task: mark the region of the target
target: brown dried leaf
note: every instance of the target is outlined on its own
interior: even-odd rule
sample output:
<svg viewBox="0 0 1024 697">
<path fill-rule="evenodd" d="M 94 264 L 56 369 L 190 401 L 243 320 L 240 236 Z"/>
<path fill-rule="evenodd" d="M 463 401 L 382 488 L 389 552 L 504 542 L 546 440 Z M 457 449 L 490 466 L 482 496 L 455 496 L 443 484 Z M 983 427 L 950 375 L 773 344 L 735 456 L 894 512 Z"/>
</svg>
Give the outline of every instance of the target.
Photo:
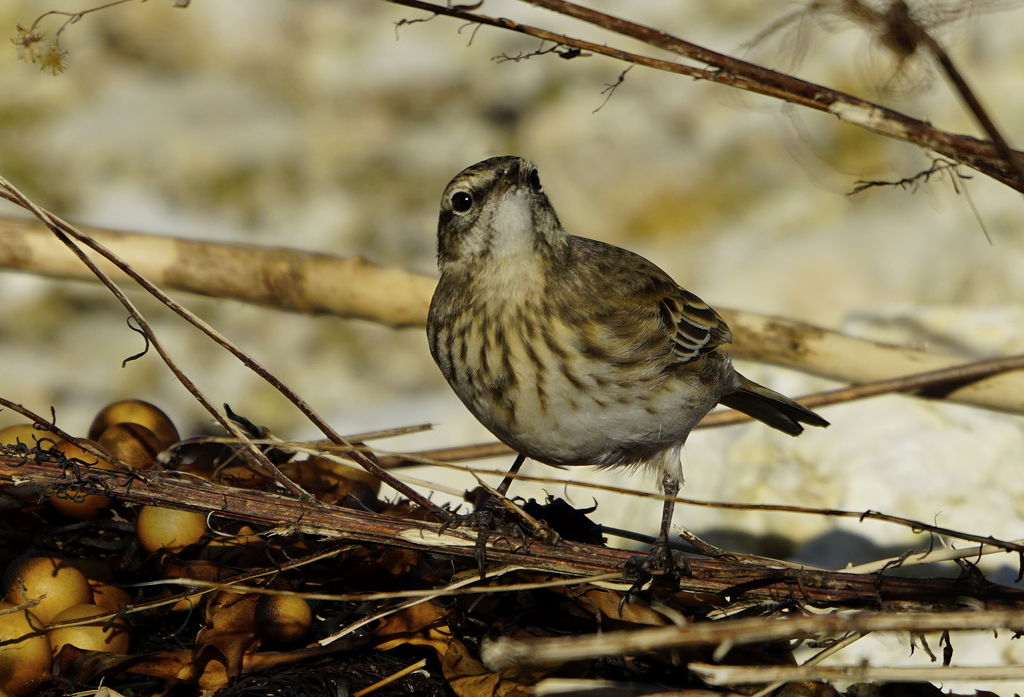
<svg viewBox="0 0 1024 697">
<path fill-rule="evenodd" d="M 637 597 L 632 598 L 630 602 L 622 605 L 622 593 L 590 586 L 585 586 L 578 588 L 567 587 L 564 592 L 569 596 L 575 599 L 580 606 L 590 614 L 599 614 L 611 620 L 621 621 L 650 626 L 667 626 L 669 622 L 664 614 L 658 612 L 651 608 L 647 602 Z"/>
<path fill-rule="evenodd" d="M 197 668 L 214 661 L 223 664 L 229 677 L 237 677 L 241 672 L 243 664 L 243 657 L 258 641 L 255 632 L 255 613 L 259 596 L 255 594 L 242 595 L 228 592 L 218 592 L 211 597 L 205 608 L 205 625 L 198 633 L 194 656 L 194 662 Z"/>
<path fill-rule="evenodd" d="M 429 601 L 412 606 L 383 619 L 374 634 L 383 641 L 375 647 L 381 650 L 388 650 L 404 644 L 428 646 L 434 649 L 439 657 L 444 655 L 448 645 L 452 640 L 449 628 L 445 622 L 446 611 Z"/>
</svg>

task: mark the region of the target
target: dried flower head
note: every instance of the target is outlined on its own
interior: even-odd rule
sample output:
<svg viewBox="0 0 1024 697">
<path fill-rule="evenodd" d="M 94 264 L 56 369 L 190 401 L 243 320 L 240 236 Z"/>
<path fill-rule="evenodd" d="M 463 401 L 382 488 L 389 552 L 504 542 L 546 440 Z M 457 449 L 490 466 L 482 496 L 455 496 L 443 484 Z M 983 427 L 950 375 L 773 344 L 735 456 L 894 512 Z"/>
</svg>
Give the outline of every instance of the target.
<svg viewBox="0 0 1024 697">
<path fill-rule="evenodd" d="M 41 69 L 55 75 L 64 72 L 67 66 L 67 51 L 60 46 L 58 39 L 55 38 L 44 43 L 37 61 Z"/>
<path fill-rule="evenodd" d="M 25 28 L 19 24 L 16 28 L 16 34 L 11 40 L 16 47 L 18 58 L 31 63 L 37 62 L 37 57 L 40 50 L 40 43 L 44 40 L 44 35 Z"/>
<path fill-rule="evenodd" d="M 59 37 L 48 38 L 45 34 L 28 29 L 18 24 L 15 36 L 11 40 L 16 48 L 19 59 L 39 65 L 41 69 L 55 75 L 65 71 L 67 64 L 67 51 L 60 46 Z"/>
</svg>

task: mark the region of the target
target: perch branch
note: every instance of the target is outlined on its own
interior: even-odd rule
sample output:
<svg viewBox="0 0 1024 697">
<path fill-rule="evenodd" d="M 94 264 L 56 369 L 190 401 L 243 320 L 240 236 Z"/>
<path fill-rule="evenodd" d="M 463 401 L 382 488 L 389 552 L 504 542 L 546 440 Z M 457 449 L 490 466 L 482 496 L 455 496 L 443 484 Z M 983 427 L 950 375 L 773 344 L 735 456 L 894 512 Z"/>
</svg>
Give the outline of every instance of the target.
<svg viewBox="0 0 1024 697">
<path fill-rule="evenodd" d="M 878 134 L 911 143 L 939 153 L 989 176 L 1019 191 L 1024 191 L 1024 183 L 1016 174 L 1015 168 L 1002 157 L 997 147 L 988 141 L 939 129 L 924 121 L 857 97 L 713 51 L 653 28 L 562 0 L 522 0 L 576 19 L 709 66 L 701 68 L 621 50 L 606 44 L 583 40 L 504 18 L 492 17 L 471 11 L 464 6 L 444 6 L 417 0 L 385 0 L 392 3 L 477 24 L 516 32 L 629 63 L 706 80 L 760 94 L 830 114 L 842 121 Z"/>
<path fill-rule="evenodd" d="M 528 475 L 517 473 L 514 478 L 523 481 L 563 485 L 571 482 L 573 487 L 631 495 L 662 502 L 670 499 L 678 504 L 719 509 L 769 511 L 864 520 L 876 520 L 905 527 L 917 533 L 926 532 L 949 538 L 973 542 L 983 547 L 994 547 L 1020 555 L 1024 574 L 1024 543 L 1003 540 L 988 536 L 953 529 L 922 521 L 873 510 L 851 510 L 783 504 L 743 503 L 702 500 L 676 496 L 672 497 L 659 493 L 638 491 L 633 489 L 579 479 L 570 482 L 549 477 Z M 476 475 L 485 474 L 499 477 L 505 474 L 501 471 L 472 468 L 419 458 L 411 454 L 405 454 L 403 459 L 420 464 L 428 464 L 470 472 Z"/>
<path fill-rule="evenodd" d="M 382 469 L 372 458 L 358 451 L 328 424 L 295 392 L 251 357 L 193 313 L 175 301 L 130 265 L 100 243 L 31 202 L 6 180 L 0 177 L 0 196 L 32 212 L 61 240 L 71 238 L 95 251 L 170 309 L 235 356 L 239 361 L 274 387 L 312 422 L 329 440 L 352 451 L 352 460 L 415 503 L 439 516 L 445 515 L 424 496 Z M 231 434 L 243 442 L 247 453 L 256 460 L 264 471 L 272 473 L 274 477 L 295 494 L 301 496 L 305 493 L 281 473 L 266 456 L 252 445 L 234 422 L 224 416 L 207 401 L 161 349 L 158 340 L 132 304 L 111 279 L 75 244 L 68 244 L 79 258 L 115 295 L 136 319 L 164 360 L 179 379 Z"/>
<path fill-rule="evenodd" d="M 283 533 L 306 533 L 322 537 L 413 549 L 471 560 L 475 559 L 477 539 L 476 530 L 451 529 L 439 534 L 437 524 L 331 506 L 319 505 L 267 492 L 229 487 L 205 481 L 178 480 L 167 474 L 148 472 L 128 473 L 90 469 L 89 476 L 74 485 L 84 493 L 98 493 L 141 504 L 200 511 L 261 526 L 270 526 Z M 746 600 L 833 607 L 878 607 L 880 603 L 890 610 L 955 609 L 966 605 L 988 609 L 1020 607 L 1024 602 L 1024 590 L 972 578 L 960 580 L 903 578 L 879 574 L 865 575 L 806 569 L 785 569 L 694 557 L 689 560 L 692 574 L 680 578 L 681 591 L 710 595 L 715 603 Z M 632 552 L 567 541 L 552 546 L 532 539 L 525 544 L 519 536 L 495 532 L 486 542 L 488 562 L 574 576 L 621 573 Z M 45 488 L 67 483 L 67 475 L 58 464 L 33 460 L 30 453 L 10 456 L 0 455 L 0 483 Z"/>
</svg>

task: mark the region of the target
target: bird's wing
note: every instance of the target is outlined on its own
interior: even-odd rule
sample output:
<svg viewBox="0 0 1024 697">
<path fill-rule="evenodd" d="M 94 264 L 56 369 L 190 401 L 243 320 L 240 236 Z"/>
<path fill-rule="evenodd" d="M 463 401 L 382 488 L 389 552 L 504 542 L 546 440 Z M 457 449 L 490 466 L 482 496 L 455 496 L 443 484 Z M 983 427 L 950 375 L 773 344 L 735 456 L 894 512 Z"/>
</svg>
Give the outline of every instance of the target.
<svg viewBox="0 0 1024 697">
<path fill-rule="evenodd" d="M 671 350 L 679 362 L 687 362 L 713 350 L 720 345 L 731 342 L 732 338 L 730 330 L 719 314 L 698 297 L 673 283 L 671 289 L 665 288 L 659 295 L 657 307 L 666 329 L 667 338 L 671 345 Z"/>
<path fill-rule="evenodd" d="M 566 296 L 564 312 L 578 316 L 580 330 L 591 353 L 601 352 L 611 362 L 630 363 L 640 361 L 675 364 L 691 361 L 732 340 L 731 332 L 723 319 L 698 297 L 682 288 L 665 272 L 647 259 L 624 249 L 586 238 L 570 237 L 573 252 L 576 256 L 574 274 L 560 277 L 560 285 Z M 594 295 L 594 302 L 582 302 L 578 299 Z"/>
</svg>

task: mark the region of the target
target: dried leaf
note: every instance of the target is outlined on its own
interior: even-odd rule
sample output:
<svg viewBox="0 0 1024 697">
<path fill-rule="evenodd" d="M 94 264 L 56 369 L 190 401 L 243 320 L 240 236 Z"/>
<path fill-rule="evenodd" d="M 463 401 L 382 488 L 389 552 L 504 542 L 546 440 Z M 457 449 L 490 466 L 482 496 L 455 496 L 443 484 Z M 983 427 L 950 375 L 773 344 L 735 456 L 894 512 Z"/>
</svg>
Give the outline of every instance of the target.
<svg viewBox="0 0 1024 697">
<path fill-rule="evenodd" d="M 574 598 L 581 607 L 593 614 L 599 614 L 611 620 L 621 621 L 650 626 L 664 626 L 670 624 L 665 615 L 652 609 L 646 601 L 636 597 L 632 598 L 630 602 L 622 604 L 623 597 L 622 593 L 590 586 L 575 589 L 568 586 L 565 590 L 566 594 Z"/>
<path fill-rule="evenodd" d="M 217 592 L 208 602 L 205 609 L 205 625 L 198 633 L 194 654 L 196 667 L 203 666 L 210 662 L 218 662 L 223 664 L 229 677 L 236 677 L 241 673 L 244 654 L 255 646 L 258 640 L 255 634 L 255 613 L 259 596 L 255 594 L 242 595 L 228 592 Z"/>
<path fill-rule="evenodd" d="M 412 606 L 383 619 L 374 634 L 383 641 L 375 647 L 381 650 L 387 650 L 406 644 L 432 647 L 439 656 L 443 656 L 452 639 L 450 631 L 445 621 L 446 611 L 429 601 Z"/>
</svg>

